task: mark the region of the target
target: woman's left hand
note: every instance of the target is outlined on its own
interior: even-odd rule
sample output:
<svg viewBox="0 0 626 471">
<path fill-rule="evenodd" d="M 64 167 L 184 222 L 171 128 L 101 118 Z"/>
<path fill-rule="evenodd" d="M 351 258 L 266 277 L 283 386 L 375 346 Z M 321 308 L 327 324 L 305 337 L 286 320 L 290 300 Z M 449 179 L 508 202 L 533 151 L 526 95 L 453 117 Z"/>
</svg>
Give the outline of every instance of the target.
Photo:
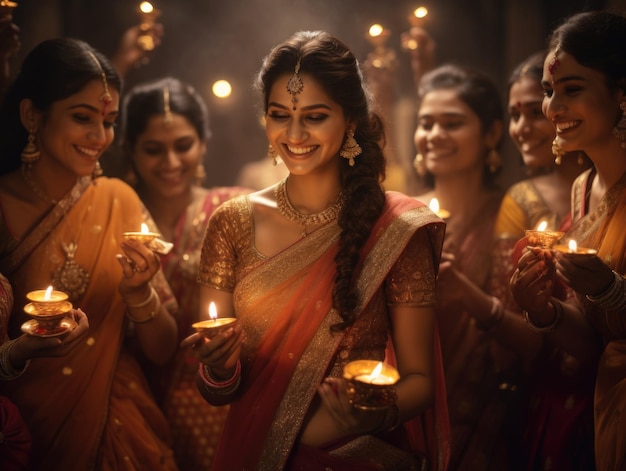
<svg viewBox="0 0 626 471">
<path fill-rule="evenodd" d="M 589 295 L 596 295 L 606 290 L 612 283 L 614 276 L 610 268 L 598 257 L 594 255 L 582 257 L 570 257 L 557 251 L 555 254 L 556 261 L 557 275 L 561 280 L 575 291 L 582 294 Z"/>
</svg>

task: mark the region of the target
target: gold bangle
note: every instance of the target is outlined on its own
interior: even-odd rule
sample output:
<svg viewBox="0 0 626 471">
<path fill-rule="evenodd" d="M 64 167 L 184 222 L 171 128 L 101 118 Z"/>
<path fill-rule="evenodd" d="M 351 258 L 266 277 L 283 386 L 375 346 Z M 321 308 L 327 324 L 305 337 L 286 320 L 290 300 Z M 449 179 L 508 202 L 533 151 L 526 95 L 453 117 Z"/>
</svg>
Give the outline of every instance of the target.
<svg viewBox="0 0 626 471">
<path fill-rule="evenodd" d="M 147 300 L 135 305 L 127 305 L 128 308 L 126 314 L 127 318 L 136 324 L 139 324 L 148 322 L 155 318 L 161 308 L 161 303 L 155 289 L 151 286 L 151 292 Z M 142 319 L 138 319 L 132 316 L 130 312 L 130 308 L 138 308 L 143 307 L 147 305 L 154 300 L 156 300 L 155 306 L 147 317 Z"/>
<path fill-rule="evenodd" d="M 528 311 L 524 310 L 523 313 L 525 322 L 528 328 L 532 331 L 538 333 L 548 333 L 553 332 L 561 321 L 563 316 L 563 307 L 560 301 L 554 299 L 548 302 L 548 304 L 552 305 L 554 309 L 555 316 L 553 321 L 549 324 L 545 326 L 538 326 L 531 321 Z"/>
</svg>

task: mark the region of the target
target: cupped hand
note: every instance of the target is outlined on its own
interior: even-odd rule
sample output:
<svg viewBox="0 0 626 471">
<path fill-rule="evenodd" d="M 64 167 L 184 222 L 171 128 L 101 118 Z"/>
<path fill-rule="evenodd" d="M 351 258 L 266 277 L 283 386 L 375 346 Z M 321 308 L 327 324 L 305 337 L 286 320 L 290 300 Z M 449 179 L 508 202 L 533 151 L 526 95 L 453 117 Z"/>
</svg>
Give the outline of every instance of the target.
<svg viewBox="0 0 626 471">
<path fill-rule="evenodd" d="M 239 359 L 244 339 L 243 328 L 237 323 L 234 327 L 230 328 L 210 339 L 200 333 L 194 333 L 184 339 L 180 344 L 181 348 L 192 348 L 195 356 L 199 361 L 205 365 L 214 373 L 216 377 L 225 378 L 230 376 L 236 365 Z"/>
<path fill-rule="evenodd" d="M 583 257 L 572 257 L 562 253 L 555 252 L 557 275 L 562 281 L 576 292 L 587 295 L 597 295 L 606 290 L 613 283 L 614 276 L 611 269 L 600 258 L 595 255 L 587 255 Z"/>
<path fill-rule="evenodd" d="M 552 295 L 552 291 L 554 283 L 555 269 L 554 261 L 551 252 L 548 250 L 534 247 L 530 247 L 525 250 L 518 263 L 518 267 L 514 273 L 510 281 L 511 291 L 517 303 L 525 310 L 533 312 L 541 312 L 545 311 L 548 302 Z"/>
<path fill-rule="evenodd" d="M 123 254 L 118 254 L 116 258 L 122 267 L 123 273 L 122 279 L 120 283 L 120 291 L 124 294 L 143 286 L 152 279 L 161 267 L 161 262 L 159 256 L 143 244 L 135 239 L 124 240 L 120 245 Z"/>
</svg>

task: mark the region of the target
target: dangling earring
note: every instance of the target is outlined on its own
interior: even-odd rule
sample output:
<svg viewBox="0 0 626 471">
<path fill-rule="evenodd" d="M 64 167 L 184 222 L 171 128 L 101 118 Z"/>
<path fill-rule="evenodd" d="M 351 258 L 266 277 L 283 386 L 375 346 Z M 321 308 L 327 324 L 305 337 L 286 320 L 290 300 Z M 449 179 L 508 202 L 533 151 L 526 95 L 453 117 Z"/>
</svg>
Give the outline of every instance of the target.
<svg viewBox="0 0 626 471">
<path fill-rule="evenodd" d="M 502 165 L 502 159 L 498 151 L 494 148 L 489 151 L 487 156 L 486 163 L 488 167 L 491 174 L 495 174 Z"/>
<path fill-rule="evenodd" d="M 413 164 L 414 167 L 417 173 L 420 177 L 424 177 L 427 173 L 426 165 L 425 164 L 424 159 L 421 153 L 417 153 L 414 159 Z"/>
<path fill-rule="evenodd" d="M 579 152 L 577 156 L 577 163 L 580 167 L 581 166 L 584 164 L 585 160 L 585 156 L 583 152 Z"/>
<path fill-rule="evenodd" d="M 94 179 L 102 176 L 103 174 L 103 170 L 99 161 L 96 161 L 96 163 L 93 171 L 92 172 L 92 179 Z"/>
<path fill-rule="evenodd" d="M 268 145 L 267 156 L 268 158 L 272 159 L 272 162 L 273 166 L 277 166 L 278 163 L 277 159 L 278 155 L 275 149 L 270 145 Z"/>
<path fill-rule="evenodd" d="M 557 139 L 559 138 L 555 137 L 552 143 L 552 152 L 554 156 L 555 154 L 555 158 L 554 160 L 556 165 L 561 165 L 562 159 L 562 158 L 565 153 L 562 149 L 558 143 Z"/>
<path fill-rule="evenodd" d="M 347 137 L 339 153 L 341 157 L 349 159 L 349 165 L 353 167 L 355 163 L 353 159 L 362 153 L 362 149 L 357 142 L 354 137 L 354 132 L 351 128 L 346 131 Z"/>
<path fill-rule="evenodd" d="M 195 182 L 197 186 L 202 186 L 205 180 L 206 176 L 206 172 L 203 163 L 199 163 L 196 169 L 195 176 Z"/>
<path fill-rule="evenodd" d="M 29 165 L 37 161 L 40 156 L 40 152 L 36 144 L 35 139 L 35 130 L 31 129 L 29 131 L 27 143 L 21 154 L 21 160 L 23 164 Z"/>
<path fill-rule="evenodd" d="M 622 100 L 620 104 L 620 108 L 622 111 L 622 116 L 620 120 L 613 129 L 613 133 L 615 137 L 616 137 L 621 141 L 620 145 L 622 149 L 626 149 L 626 100 Z"/>
</svg>

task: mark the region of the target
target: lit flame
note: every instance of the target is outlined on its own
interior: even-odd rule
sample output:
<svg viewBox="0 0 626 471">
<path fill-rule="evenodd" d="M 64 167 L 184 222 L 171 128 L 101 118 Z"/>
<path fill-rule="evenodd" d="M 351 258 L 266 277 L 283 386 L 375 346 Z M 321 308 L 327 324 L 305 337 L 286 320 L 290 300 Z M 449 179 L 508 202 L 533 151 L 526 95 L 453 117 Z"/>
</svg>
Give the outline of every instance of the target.
<svg viewBox="0 0 626 471">
<path fill-rule="evenodd" d="M 144 234 L 148 234 L 150 232 L 148 227 L 146 223 L 142 223 L 141 226 L 141 233 Z"/>
<path fill-rule="evenodd" d="M 380 36 L 383 32 L 383 27 L 379 24 L 374 24 L 370 26 L 369 31 L 369 35 L 373 37 L 375 37 Z"/>
<path fill-rule="evenodd" d="M 421 6 L 414 10 L 413 15 L 417 18 L 423 18 L 427 16 L 428 14 L 428 9 L 425 7 Z"/>
<path fill-rule="evenodd" d="M 153 12 L 154 8 L 152 4 L 149 2 L 145 1 L 141 3 L 139 7 L 142 13 L 144 13 L 148 14 Z"/>
<path fill-rule="evenodd" d="M 432 198 L 430 201 L 429 205 L 429 209 L 433 212 L 437 214 L 440 210 L 440 206 L 437 198 Z"/>
<path fill-rule="evenodd" d="M 217 318 L 217 311 L 215 303 L 212 301 L 211 300 L 209 307 L 209 315 L 212 320 L 216 320 Z"/>
<path fill-rule="evenodd" d="M 568 248 L 570 252 L 576 252 L 577 250 L 577 243 L 574 239 L 570 239 L 568 243 Z"/>
<path fill-rule="evenodd" d="M 382 371 L 383 367 L 383 363 L 379 362 L 372 372 L 369 375 L 367 380 L 372 381 L 379 377 Z"/>
<path fill-rule="evenodd" d="M 219 80 L 214 82 L 212 86 L 212 91 L 215 96 L 219 98 L 225 98 L 231 95 L 232 91 L 232 87 L 230 83 L 226 80 Z"/>
<path fill-rule="evenodd" d="M 548 224 L 547 221 L 543 220 L 545 221 L 541 221 L 537 227 L 536 231 L 545 231 L 547 227 Z"/>
<path fill-rule="evenodd" d="M 46 290 L 44 296 L 44 301 L 48 301 L 51 299 L 51 295 L 53 290 L 53 287 L 50 285 Z"/>
</svg>

